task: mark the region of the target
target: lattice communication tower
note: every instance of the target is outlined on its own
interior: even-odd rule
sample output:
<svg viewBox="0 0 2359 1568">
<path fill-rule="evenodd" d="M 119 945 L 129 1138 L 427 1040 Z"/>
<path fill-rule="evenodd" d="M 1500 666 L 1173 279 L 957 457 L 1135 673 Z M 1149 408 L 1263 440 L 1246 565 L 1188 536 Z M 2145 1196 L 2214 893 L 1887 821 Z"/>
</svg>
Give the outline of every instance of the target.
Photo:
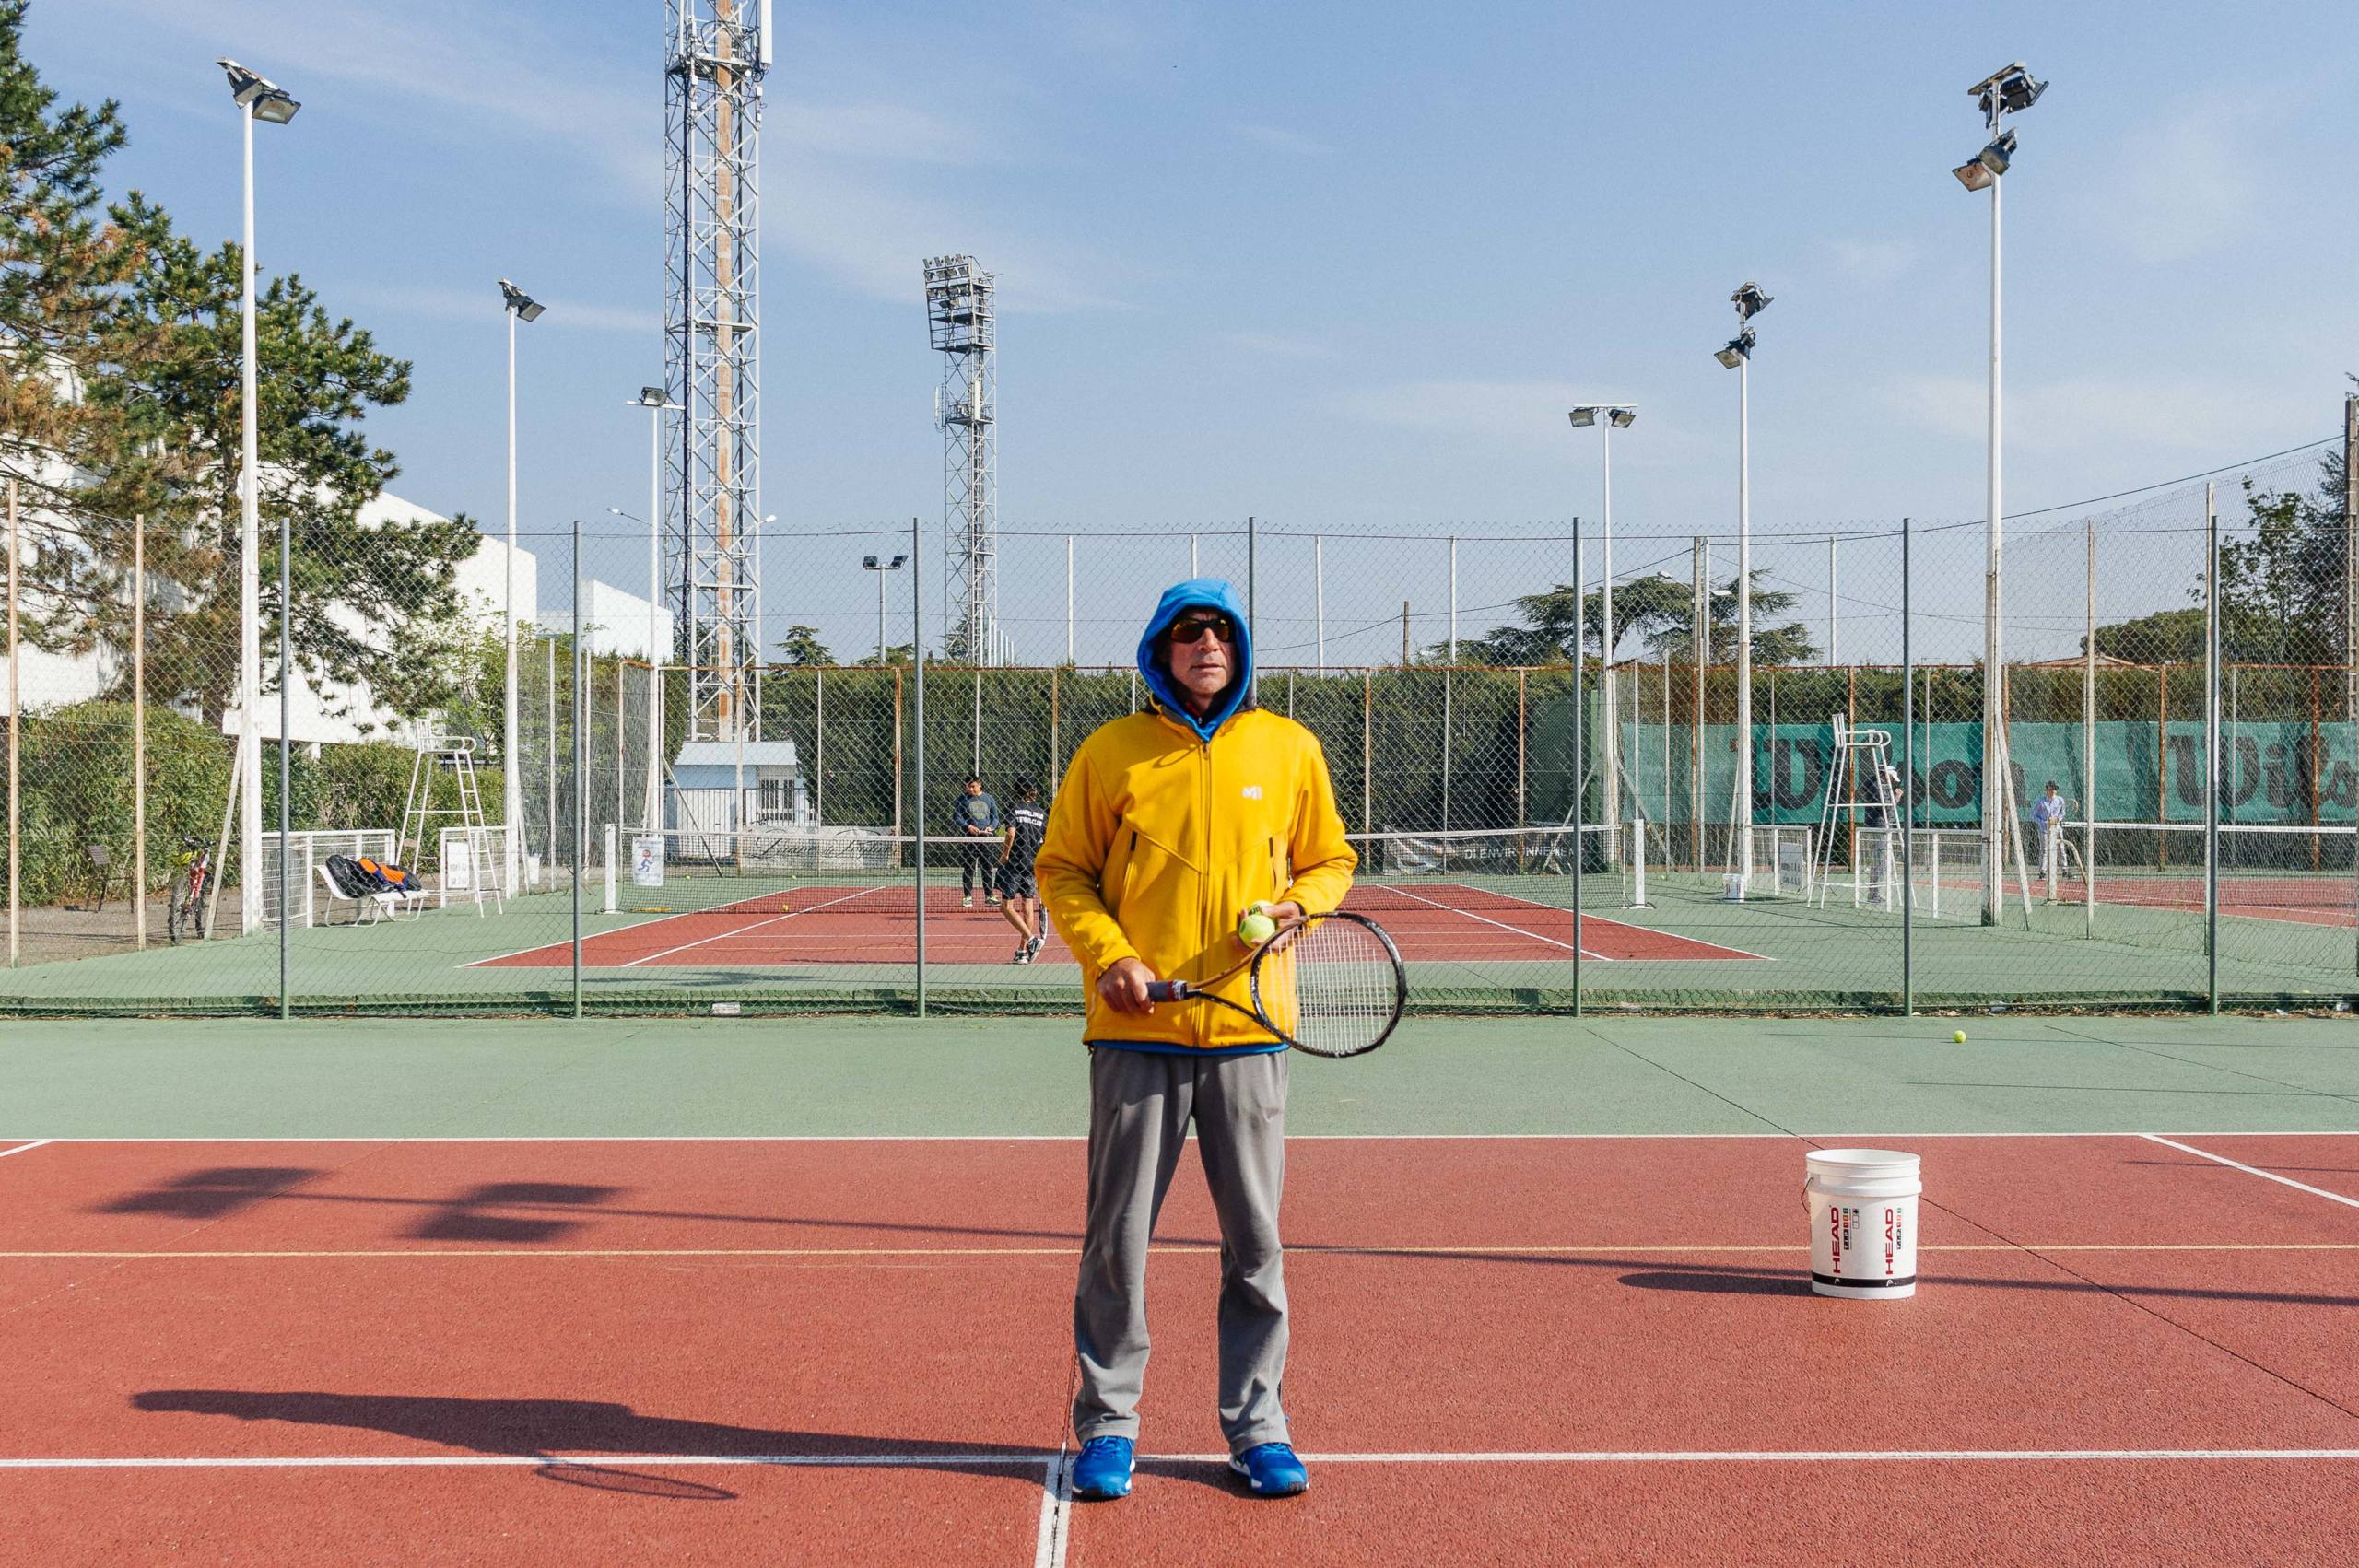
<svg viewBox="0 0 2359 1568">
<path fill-rule="evenodd" d="M 668 447 L 663 524 L 671 553 L 669 575 L 678 600 L 678 655 L 690 669 L 690 739 L 758 739 L 760 468 L 758 289 L 759 185 L 757 150 L 763 78 L 771 61 L 771 0 L 667 0 L 666 118 L 667 391 L 678 408 L 676 439 Z"/>
<path fill-rule="evenodd" d="M 924 277 L 931 346 L 945 355 L 943 381 L 936 396 L 936 419 L 945 438 L 946 658 L 980 664 L 1008 663 L 1013 653 L 999 617 L 997 576 L 995 276 L 981 270 L 970 255 L 927 258 Z"/>
</svg>

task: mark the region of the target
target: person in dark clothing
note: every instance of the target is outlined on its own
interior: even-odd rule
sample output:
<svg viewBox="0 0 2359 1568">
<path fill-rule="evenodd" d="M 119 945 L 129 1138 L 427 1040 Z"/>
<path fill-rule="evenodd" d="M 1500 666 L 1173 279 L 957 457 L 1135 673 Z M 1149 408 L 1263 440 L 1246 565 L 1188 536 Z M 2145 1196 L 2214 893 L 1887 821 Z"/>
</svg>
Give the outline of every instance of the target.
<svg viewBox="0 0 2359 1568">
<path fill-rule="evenodd" d="M 1027 778 L 1019 778 L 1015 785 L 1015 802 L 1008 811 L 998 872 L 1003 915 L 1020 935 L 1013 963 L 1028 965 L 1037 957 L 1045 940 L 1033 862 L 1046 831 L 1047 811 L 1039 802 L 1037 787 Z"/>
<path fill-rule="evenodd" d="M 997 907 L 1001 901 L 996 877 L 997 856 L 993 853 L 992 841 L 999 837 L 1003 826 L 997 801 L 984 790 L 980 778 L 970 775 L 964 781 L 962 793 L 954 803 L 952 833 L 963 840 L 956 848 L 961 873 L 962 907 L 971 909 L 976 881 L 981 882 L 988 905 Z"/>
</svg>

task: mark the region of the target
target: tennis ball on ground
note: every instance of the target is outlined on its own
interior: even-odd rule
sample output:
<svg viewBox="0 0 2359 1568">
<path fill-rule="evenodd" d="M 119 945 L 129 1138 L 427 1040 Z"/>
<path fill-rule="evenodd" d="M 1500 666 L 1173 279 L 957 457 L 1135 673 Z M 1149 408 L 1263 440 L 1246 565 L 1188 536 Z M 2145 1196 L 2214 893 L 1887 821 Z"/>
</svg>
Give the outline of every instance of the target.
<svg viewBox="0 0 2359 1568">
<path fill-rule="evenodd" d="M 1237 929 L 1237 933 L 1240 942 L 1250 946 L 1257 946 L 1276 935 L 1276 923 L 1270 916 L 1258 910 L 1250 910 L 1241 919 Z"/>
<path fill-rule="evenodd" d="M 1954 1031 L 1953 1037 L 1954 1043 L 1961 1044 L 1966 1043 L 1967 1037 L 1966 1032 L 1962 1030 Z"/>
</svg>

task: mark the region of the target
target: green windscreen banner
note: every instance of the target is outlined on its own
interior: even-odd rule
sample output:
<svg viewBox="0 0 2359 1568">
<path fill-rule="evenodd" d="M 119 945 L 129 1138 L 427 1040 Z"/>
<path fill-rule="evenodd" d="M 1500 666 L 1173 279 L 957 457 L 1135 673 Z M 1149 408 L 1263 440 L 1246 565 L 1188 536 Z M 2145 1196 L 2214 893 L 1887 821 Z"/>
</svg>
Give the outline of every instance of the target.
<svg viewBox="0 0 2359 1568">
<path fill-rule="evenodd" d="M 2202 824 L 2205 816 L 2203 723 L 2102 720 L 2094 726 L 2094 783 L 2083 726 L 2067 723 L 2019 722 L 2008 728 L 2016 810 L 2025 813 L 2051 779 L 2072 804 L 2072 817 L 2103 822 Z M 2239 721 L 2222 726 L 2223 822 L 2261 825 L 2349 825 L 2359 821 L 2359 749 L 2348 722 Z M 1690 729 L 1625 723 L 1620 762 L 1628 788 L 1649 820 L 1684 824 L 1696 816 L 1696 754 L 1701 752 L 1704 821 L 1730 821 L 1735 776 L 1736 726 L 1706 725 L 1699 737 Z M 1816 823 L 1824 812 L 1833 750 L 1833 731 L 1825 723 L 1754 726 L 1755 821 L 1768 823 Z M 1974 722 L 1935 722 L 1916 727 L 1913 771 L 1922 823 L 1964 825 L 1979 822 L 1983 761 L 1981 725 Z M 1899 766 L 1902 732 L 1895 726 L 1876 731 L 1889 737 L 1888 760 Z"/>
</svg>

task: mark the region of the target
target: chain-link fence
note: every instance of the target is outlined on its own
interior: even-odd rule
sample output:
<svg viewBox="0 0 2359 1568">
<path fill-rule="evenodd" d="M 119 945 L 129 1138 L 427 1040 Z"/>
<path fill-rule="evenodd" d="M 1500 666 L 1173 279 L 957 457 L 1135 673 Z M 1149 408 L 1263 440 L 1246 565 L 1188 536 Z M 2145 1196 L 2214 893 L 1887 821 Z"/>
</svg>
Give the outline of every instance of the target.
<svg viewBox="0 0 2359 1568">
<path fill-rule="evenodd" d="M 298 563 L 296 615 L 336 620 L 367 658 L 298 637 L 282 727 L 275 543 L 262 556 L 260 666 L 247 681 L 232 593 L 204 596 L 124 559 L 103 605 L 59 601 L 56 552 L 173 551 L 176 542 L 23 516 L 10 544 L 8 996 L 19 1012 L 1075 1010 L 1080 973 L 1053 935 L 1028 962 L 998 874 L 1007 811 L 1027 790 L 1050 800 L 1077 745 L 1149 704 L 1132 651 L 1156 594 L 1183 573 L 1228 577 L 1250 609 L 1260 703 L 1318 738 L 1362 865 L 1354 900 L 1395 929 L 1419 1006 L 1468 1011 L 2346 1003 L 2359 993 L 2359 744 L 2346 495 L 2339 442 L 2201 482 L 2008 521 L 1996 554 L 1981 522 L 1872 522 L 1754 535 L 1743 583 L 1735 537 L 1590 527 L 1380 536 L 1251 521 L 1184 533 L 1007 534 L 995 645 L 1029 662 L 973 667 L 935 662 L 952 630 L 931 578 L 857 566 L 863 550 L 939 557 L 940 537 L 881 526 L 779 535 L 743 672 L 680 668 L 676 585 L 644 582 L 645 534 L 491 539 L 404 624 L 354 624 L 334 585 L 372 562 Z M 257 778 L 238 766 L 252 689 Z"/>
</svg>

